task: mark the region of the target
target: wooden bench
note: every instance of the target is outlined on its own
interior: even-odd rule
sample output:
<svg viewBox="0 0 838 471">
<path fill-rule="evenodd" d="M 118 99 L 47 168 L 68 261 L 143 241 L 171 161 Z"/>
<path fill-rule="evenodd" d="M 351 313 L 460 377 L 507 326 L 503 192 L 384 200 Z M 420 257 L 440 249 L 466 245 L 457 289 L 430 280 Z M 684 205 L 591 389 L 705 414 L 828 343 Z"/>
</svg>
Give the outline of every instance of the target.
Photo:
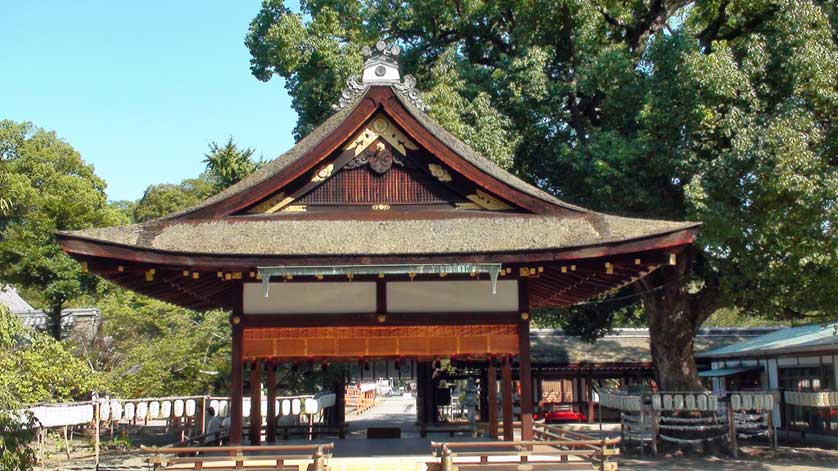
<svg viewBox="0 0 838 471">
<path fill-rule="evenodd" d="M 617 471 L 617 463 L 610 460 L 619 454 L 619 449 L 612 448 L 620 439 L 591 440 L 512 441 L 440 443 L 432 442 L 433 453 L 438 462 L 428 463 L 428 471 L 463 471 L 476 470 L 517 471 L 523 469 L 535 471 L 560 470 L 586 470 Z"/>
<path fill-rule="evenodd" d="M 271 446 L 230 446 L 208 447 L 149 447 L 141 446 L 141 450 L 152 455 L 147 461 L 153 466 L 154 471 L 190 469 L 196 470 L 209 469 L 216 471 L 237 471 L 241 470 L 262 471 L 289 471 L 293 470 L 326 471 L 327 460 L 332 456 L 326 453 L 334 449 L 334 444 L 324 444 Z M 288 461 L 298 461 L 298 464 L 289 464 Z"/>
</svg>

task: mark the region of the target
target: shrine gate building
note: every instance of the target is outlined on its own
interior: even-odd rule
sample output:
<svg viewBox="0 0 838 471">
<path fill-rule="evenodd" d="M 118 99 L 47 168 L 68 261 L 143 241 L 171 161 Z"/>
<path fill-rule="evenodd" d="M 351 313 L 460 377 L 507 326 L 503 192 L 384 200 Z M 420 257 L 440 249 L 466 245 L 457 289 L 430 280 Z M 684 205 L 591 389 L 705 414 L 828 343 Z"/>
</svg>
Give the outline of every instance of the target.
<svg viewBox="0 0 838 471">
<path fill-rule="evenodd" d="M 427 362 L 442 358 L 488 362 L 489 402 L 495 401 L 496 363 L 501 368 L 503 438 L 512 439 L 511 362 L 517 360 L 521 382 L 521 434 L 524 441 L 532 438 L 533 397 L 529 351 L 530 309 L 543 306 L 567 306 L 625 286 L 665 264 L 674 264 L 679 252 L 694 240 L 699 224 L 617 217 L 568 204 L 510 174 L 482 156 L 431 119 L 411 76 L 400 77 L 397 46 L 379 42 L 374 49 L 365 48 L 366 60 L 362 76 L 349 79 L 332 116 L 288 151 L 239 182 L 194 207 L 164 218 L 134 225 L 58 233 L 61 247 L 90 271 L 128 289 L 187 308 L 202 310 L 221 308 L 231 310 L 232 347 L 231 442 L 241 442 L 244 366 L 251 365 L 251 376 L 258 385 L 264 364 L 409 359 Z M 497 431 L 497 404 L 491 403 L 487 418 Z M 420 387 L 419 421 L 433 420 L 423 410 Z M 272 368 L 268 368 L 268 391 L 277 384 Z M 269 432 L 275 412 L 269 400 Z"/>
</svg>

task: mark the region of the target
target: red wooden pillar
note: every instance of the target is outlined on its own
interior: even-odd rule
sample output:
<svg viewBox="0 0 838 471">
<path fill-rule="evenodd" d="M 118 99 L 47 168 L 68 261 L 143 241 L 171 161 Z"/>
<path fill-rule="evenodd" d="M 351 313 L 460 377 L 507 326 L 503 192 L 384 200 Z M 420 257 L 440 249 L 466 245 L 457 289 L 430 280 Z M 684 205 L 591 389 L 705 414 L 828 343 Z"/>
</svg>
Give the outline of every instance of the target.
<svg viewBox="0 0 838 471">
<path fill-rule="evenodd" d="M 501 369 L 502 383 L 501 387 L 502 393 L 503 432 L 503 439 L 506 441 L 514 441 L 513 428 L 513 404 L 512 393 L 513 389 L 511 367 L 511 359 L 509 355 L 503 357 L 503 363 Z"/>
<path fill-rule="evenodd" d="M 341 377 L 335 381 L 334 388 L 335 395 L 334 416 L 334 425 L 340 426 L 339 438 L 344 439 L 345 437 L 345 411 L 346 405 L 345 400 L 346 384 L 345 377 L 341 373 Z"/>
<path fill-rule="evenodd" d="M 261 409 L 261 395 L 262 363 L 257 360 L 252 363 L 250 374 L 250 410 L 250 423 L 249 436 L 251 445 L 259 445 L 261 441 L 261 426 L 262 422 Z"/>
<path fill-rule="evenodd" d="M 233 292 L 233 307 L 231 319 L 232 333 L 231 364 L 230 417 L 230 444 L 235 445 L 241 444 L 243 415 L 242 405 L 243 399 L 243 329 L 241 325 L 241 316 L 243 312 L 243 284 L 234 281 Z"/>
<path fill-rule="evenodd" d="M 518 280 L 518 289 L 519 311 L 521 318 L 518 331 L 519 348 L 519 378 L 521 386 L 520 403 L 521 413 L 522 441 L 533 441 L 533 383 L 531 369 L 530 346 L 530 326 L 528 280 L 524 278 Z"/>
<path fill-rule="evenodd" d="M 498 439 L 498 413 L 497 390 L 497 373 L 494 360 L 490 358 L 487 370 L 487 381 L 486 385 L 487 389 L 487 399 L 489 436 L 494 439 Z"/>
<path fill-rule="evenodd" d="M 277 365 L 273 362 L 269 362 L 267 366 L 266 384 L 267 396 L 266 438 L 266 442 L 271 443 L 275 442 L 276 434 L 276 404 L 277 386 L 276 373 Z"/>
</svg>

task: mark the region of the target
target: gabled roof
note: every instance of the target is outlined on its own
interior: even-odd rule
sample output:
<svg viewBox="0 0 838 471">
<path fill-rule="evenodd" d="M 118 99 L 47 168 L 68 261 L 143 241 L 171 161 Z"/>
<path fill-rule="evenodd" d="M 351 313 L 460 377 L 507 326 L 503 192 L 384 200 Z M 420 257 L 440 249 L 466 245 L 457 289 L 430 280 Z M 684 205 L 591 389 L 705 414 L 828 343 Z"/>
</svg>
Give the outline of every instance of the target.
<svg viewBox="0 0 838 471">
<path fill-rule="evenodd" d="M 245 179 L 194 207 L 160 220 L 130 226 L 62 232 L 63 237 L 177 253 L 289 256 L 309 255 L 454 254 L 567 249 L 649 238 L 697 228 L 698 223 L 637 219 L 606 215 L 565 203 L 503 170 L 442 128 L 391 85 L 368 87 L 350 103 L 288 151 Z M 477 180 L 484 190 L 528 209 L 529 213 L 457 211 L 430 213 L 421 211 L 380 213 L 363 215 L 349 211 L 330 214 L 277 214 L 270 218 L 238 214 L 244 209 L 277 193 L 283 186 L 314 168 L 349 139 L 379 108 L 403 128 L 404 132 L 421 146 L 432 149 L 451 169 Z"/>
<path fill-rule="evenodd" d="M 91 270 L 127 287 L 189 307 L 206 308 L 229 304 L 229 285 L 218 285 L 233 274 L 252 273 L 260 266 L 401 263 L 439 263 L 488 261 L 507 264 L 505 273 L 532 271 L 536 275 L 531 286 L 533 305 L 566 305 L 624 286 L 664 264 L 673 264 L 675 255 L 695 239 L 700 223 L 624 218 L 595 212 L 561 201 L 495 165 L 430 119 L 409 75 L 402 83 L 393 61 L 370 60 L 362 81 L 351 79 L 335 114 L 289 150 L 240 182 L 193 207 L 164 218 L 130 226 L 61 232 L 57 235 L 63 249 L 72 256 L 87 263 Z M 362 204 L 344 196 L 366 194 Z M 380 196 L 393 199 L 368 204 Z M 543 266 L 523 267 L 526 263 L 539 263 Z M 154 271 L 166 272 L 156 279 Z"/>
<path fill-rule="evenodd" d="M 739 343 L 705 352 L 698 356 L 706 358 L 741 358 L 775 356 L 784 354 L 829 351 L 838 353 L 838 322 L 823 324 L 813 324 L 787 328 Z"/>
</svg>

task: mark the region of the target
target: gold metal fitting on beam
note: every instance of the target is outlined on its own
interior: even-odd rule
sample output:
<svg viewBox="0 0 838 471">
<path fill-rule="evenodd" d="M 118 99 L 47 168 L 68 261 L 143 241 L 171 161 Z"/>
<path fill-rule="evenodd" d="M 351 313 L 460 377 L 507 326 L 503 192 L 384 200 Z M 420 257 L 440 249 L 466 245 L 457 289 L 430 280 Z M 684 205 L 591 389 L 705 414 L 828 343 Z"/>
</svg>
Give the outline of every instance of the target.
<svg viewBox="0 0 838 471">
<path fill-rule="evenodd" d="M 124 266 L 120 265 L 118 265 L 117 270 L 119 272 L 124 272 Z"/>
<path fill-rule="evenodd" d="M 379 323 L 383 323 L 386 321 L 387 317 L 385 314 L 378 314 L 377 316 L 377 320 Z"/>
<path fill-rule="evenodd" d="M 240 324 L 241 320 L 242 319 L 238 316 L 234 316 L 231 318 L 231 322 L 233 325 L 237 325 Z"/>
<path fill-rule="evenodd" d="M 189 271 L 187 270 L 183 270 L 182 275 L 183 273 L 183 277 L 189 277 Z"/>
<path fill-rule="evenodd" d="M 529 319 L 529 314 L 526 312 L 522 313 L 521 314 L 521 319 L 525 321 Z"/>
<path fill-rule="evenodd" d="M 193 272 L 192 274 L 192 278 L 196 280 L 199 279 L 200 275 L 199 272 Z"/>
</svg>

